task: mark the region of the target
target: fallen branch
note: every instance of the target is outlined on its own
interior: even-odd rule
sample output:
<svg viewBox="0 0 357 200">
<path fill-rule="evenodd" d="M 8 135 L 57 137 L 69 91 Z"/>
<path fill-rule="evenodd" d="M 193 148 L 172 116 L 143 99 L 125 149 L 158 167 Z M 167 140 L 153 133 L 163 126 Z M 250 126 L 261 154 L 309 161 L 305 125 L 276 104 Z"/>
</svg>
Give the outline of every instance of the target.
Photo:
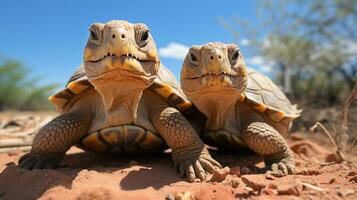
<svg viewBox="0 0 357 200">
<path fill-rule="evenodd" d="M 13 139 L 9 139 L 7 140 L 1 140 L 0 142 L 0 146 L 1 150 L 3 148 L 20 147 L 26 146 L 30 146 L 32 145 L 32 141 L 26 141 Z"/>
<path fill-rule="evenodd" d="M 0 148 L 0 153 L 5 153 L 17 150 L 25 151 L 29 151 L 31 150 L 31 146 L 24 146 L 22 147 L 14 147 L 4 148 Z"/>
</svg>

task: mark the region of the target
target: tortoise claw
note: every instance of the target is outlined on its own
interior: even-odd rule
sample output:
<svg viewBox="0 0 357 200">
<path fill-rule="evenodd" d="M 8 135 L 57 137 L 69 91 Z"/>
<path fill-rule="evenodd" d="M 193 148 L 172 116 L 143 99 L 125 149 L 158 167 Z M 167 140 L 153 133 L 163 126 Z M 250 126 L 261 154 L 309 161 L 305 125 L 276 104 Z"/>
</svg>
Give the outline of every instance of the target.
<svg viewBox="0 0 357 200">
<path fill-rule="evenodd" d="M 64 155 L 53 154 L 47 155 L 36 154 L 36 153 L 31 152 L 22 156 L 19 160 L 19 167 L 25 169 L 31 170 L 36 169 L 51 169 L 57 167 L 63 158 Z"/>
<path fill-rule="evenodd" d="M 216 170 L 222 167 L 221 166 L 221 165 L 210 156 L 207 150 L 203 148 L 201 151 L 190 151 L 186 150 L 185 153 L 177 151 L 173 151 L 172 157 L 173 157 L 174 164 L 178 170 L 181 176 L 185 174 L 189 182 L 192 182 L 197 178 L 203 181 L 206 179 L 206 174 L 208 173 L 212 173 Z"/>
<path fill-rule="evenodd" d="M 271 166 L 271 170 L 267 171 L 270 173 L 275 176 L 280 177 L 295 173 L 294 165 L 288 163 L 280 162 L 278 163 L 273 163 Z"/>
</svg>

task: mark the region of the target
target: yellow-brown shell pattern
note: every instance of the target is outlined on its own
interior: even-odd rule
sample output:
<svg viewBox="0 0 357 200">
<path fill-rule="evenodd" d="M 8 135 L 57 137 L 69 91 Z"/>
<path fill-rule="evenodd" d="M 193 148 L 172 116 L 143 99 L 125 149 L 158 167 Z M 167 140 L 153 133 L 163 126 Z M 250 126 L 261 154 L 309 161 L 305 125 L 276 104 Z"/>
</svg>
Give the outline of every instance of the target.
<svg viewBox="0 0 357 200">
<path fill-rule="evenodd" d="M 257 111 L 265 114 L 271 119 L 275 122 L 279 122 L 286 118 L 291 118 L 293 119 L 299 117 L 302 111 L 298 109 L 297 110 L 296 105 L 292 105 L 288 98 L 286 96 L 269 78 L 262 74 L 254 70 L 248 68 L 248 74 L 247 85 L 245 91 L 240 95 L 239 101 L 245 103 Z"/>
<path fill-rule="evenodd" d="M 137 153 L 154 152 L 166 150 L 167 146 L 162 137 L 157 134 L 135 125 L 119 125 L 121 126 L 108 127 L 95 132 L 89 134 L 83 138 L 81 140 L 78 146 L 84 149 L 93 151 L 97 152 L 120 153 Z"/>
</svg>

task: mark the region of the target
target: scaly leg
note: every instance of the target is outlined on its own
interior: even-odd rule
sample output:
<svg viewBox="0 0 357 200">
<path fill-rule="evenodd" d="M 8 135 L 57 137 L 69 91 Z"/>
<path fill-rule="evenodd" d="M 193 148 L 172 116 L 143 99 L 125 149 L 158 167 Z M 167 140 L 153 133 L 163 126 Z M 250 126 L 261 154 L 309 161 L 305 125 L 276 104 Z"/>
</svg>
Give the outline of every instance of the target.
<svg viewBox="0 0 357 200">
<path fill-rule="evenodd" d="M 294 157 L 285 140 L 274 128 L 267 124 L 262 122 L 254 122 L 247 126 L 246 132 L 243 135 L 243 139 L 250 149 L 265 157 L 265 162 L 266 166 L 271 168 L 272 172 L 275 174 L 279 174 L 283 175 L 292 174 L 294 171 L 295 162 L 294 161 Z"/>
<path fill-rule="evenodd" d="M 86 112 L 73 111 L 68 113 L 63 114 L 57 117 L 44 126 L 34 138 L 33 141 L 31 152 L 21 157 L 19 161 L 19 167 L 27 169 L 33 169 L 54 168 L 58 166 L 63 159 L 65 153 L 70 147 L 76 143 L 86 134 L 92 119 L 91 114 Z"/>
<path fill-rule="evenodd" d="M 172 157 L 175 167 L 179 172 L 181 176 L 186 175 L 189 181 L 192 182 L 195 180 L 196 176 L 203 181 L 205 179 L 206 171 L 213 173 L 217 168 L 221 168 L 221 165 L 211 157 L 208 151 L 205 147 L 198 134 L 191 125 L 186 119 L 179 111 L 172 107 L 164 108 L 161 112 L 154 114 L 153 123 L 155 127 L 167 143 L 172 150 Z"/>
</svg>

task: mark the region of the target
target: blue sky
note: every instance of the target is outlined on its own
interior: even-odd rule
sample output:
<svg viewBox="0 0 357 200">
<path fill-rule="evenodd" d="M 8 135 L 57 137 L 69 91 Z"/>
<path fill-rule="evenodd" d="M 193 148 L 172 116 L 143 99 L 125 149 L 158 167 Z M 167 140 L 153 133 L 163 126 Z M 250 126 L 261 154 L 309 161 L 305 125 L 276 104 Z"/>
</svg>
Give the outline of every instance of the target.
<svg viewBox="0 0 357 200">
<path fill-rule="evenodd" d="M 232 21 L 233 17 L 239 17 L 256 23 L 255 1 L 203 1 L 185 0 L 173 2 L 169 1 L 141 1 L 137 0 L 127 1 L 99 1 L 83 0 L 71 1 L 67 0 L 57 1 L 40 0 L 34 1 L 16 0 L 1 1 L 0 24 L 0 54 L 19 60 L 33 70 L 33 76 L 41 76 L 40 84 L 55 83 L 64 84 L 76 68 L 82 61 L 82 52 L 88 36 L 88 26 L 94 22 L 106 22 L 113 19 L 123 19 L 133 22 L 142 22 L 148 25 L 160 51 L 162 63 L 172 70 L 178 78 L 183 59 L 173 57 L 171 52 L 182 51 L 194 44 L 202 44 L 211 41 L 218 41 L 229 43 L 234 41 L 233 35 L 218 22 L 220 17 Z M 243 53 L 249 54 L 242 45 Z"/>
</svg>

